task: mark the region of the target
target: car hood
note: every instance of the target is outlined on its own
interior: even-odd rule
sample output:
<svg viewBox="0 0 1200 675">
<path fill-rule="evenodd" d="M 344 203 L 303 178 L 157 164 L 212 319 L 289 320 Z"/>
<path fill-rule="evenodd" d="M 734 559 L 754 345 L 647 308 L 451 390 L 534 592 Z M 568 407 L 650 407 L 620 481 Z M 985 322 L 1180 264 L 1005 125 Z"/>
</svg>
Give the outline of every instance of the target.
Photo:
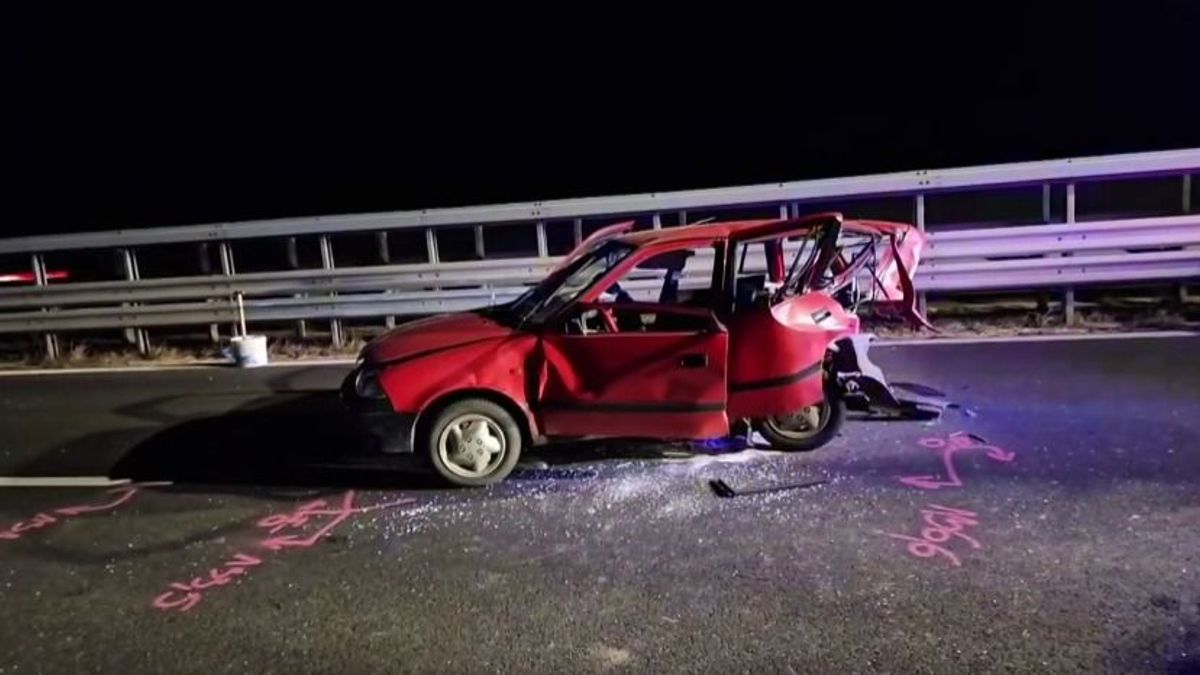
<svg viewBox="0 0 1200 675">
<path fill-rule="evenodd" d="M 364 363 L 376 365 L 410 359 L 485 340 L 501 339 L 513 335 L 516 331 L 480 313 L 464 312 L 436 316 L 407 323 L 400 326 L 371 341 L 362 351 Z"/>
</svg>

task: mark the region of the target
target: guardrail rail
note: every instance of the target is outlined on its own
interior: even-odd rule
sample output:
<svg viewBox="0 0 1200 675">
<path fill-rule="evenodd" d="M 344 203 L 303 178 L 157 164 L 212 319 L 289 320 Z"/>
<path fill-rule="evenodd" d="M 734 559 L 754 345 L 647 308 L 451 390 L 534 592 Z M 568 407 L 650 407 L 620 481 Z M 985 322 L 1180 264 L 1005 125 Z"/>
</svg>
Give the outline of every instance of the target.
<svg viewBox="0 0 1200 675">
<path fill-rule="evenodd" d="M 605 223 L 635 217 L 649 227 L 662 227 L 665 213 L 680 225 L 698 211 L 758 209 L 763 215 L 795 216 L 809 205 L 832 199 L 910 198 L 913 223 L 925 230 L 926 196 L 963 191 L 989 191 L 1042 186 L 1044 220 L 1051 221 L 1051 190 L 1061 190 L 1065 199 L 1060 223 L 972 227 L 933 230 L 916 281 L 921 291 L 950 293 L 1003 289 L 1062 288 L 1070 315 L 1076 286 L 1149 281 L 1181 282 L 1200 277 L 1200 214 L 1191 214 L 1191 174 L 1200 170 L 1200 149 L 1183 150 L 715 189 L 446 209 L 47 235 L 0 240 L 0 255 L 29 255 L 36 285 L 0 287 L 0 333 L 42 333 L 49 355 L 56 356 L 58 332 L 121 329 L 144 351 L 149 345 L 146 328 L 208 324 L 212 327 L 237 320 L 236 294 L 243 294 L 248 322 L 329 320 L 332 340 L 341 342 L 341 319 L 409 316 L 468 309 L 508 300 L 544 276 L 559 258 L 549 255 L 548 228 L 567 228 L 575 243 L 584 236 L 583 222 Z M 1176 215 L 1078 221 L 1075 185 L 1089 181 L 1122 180 L 1141 177 L 1164 177 L 1181 181 Z M 352 232 L 385 232 L 415 228 L 424 232 L 426 263 L 336 267 L 330 236 Z M 322 267 L 238 274 L 234 265 L 234 244 L 240 240 L 270 238 L 294 241 L 299 236 L 317 236 Z M 137 247 L 167 244 L 217 244 L 222 268 L 213 274 L 140 278 Z M 49 283 L 45 255 L 84 249 L 118 250 L 124 262 L 125 280 Z M 517 225 L 533 227 L 536 256 L 489 258 L 483 245 L 486 227 Z M 441 262 L 438 253 L 439 234 L 447 227 L 473 228 L 477 261 Z"/>
</svg>

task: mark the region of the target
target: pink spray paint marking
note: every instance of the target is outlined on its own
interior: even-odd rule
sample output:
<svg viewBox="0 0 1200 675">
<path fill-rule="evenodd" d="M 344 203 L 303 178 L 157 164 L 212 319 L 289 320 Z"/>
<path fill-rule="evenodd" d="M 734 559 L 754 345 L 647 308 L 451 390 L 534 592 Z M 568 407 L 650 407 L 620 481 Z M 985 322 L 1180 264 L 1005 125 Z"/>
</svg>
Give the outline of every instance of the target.
<svg viewBox="0 0 1200 675">
<path fill-rule="evenodd" d="M 207 577 L 197 577 L 186 583 L 176 582 L 169 584 L 170 590 L 156 597 L 153 602 L 153 606 L 161 610 L 171 610 L 188 611 L 201 601 L 203 590 L 216 586 L 222 586 L 231 582 L 234 577 L 244 574 L 247 568 L 261 564 L 262 559 L 242 553 L 238 553 L 222 568 L 213 568 L 208 571 Z"/>
<path fill-rule="evenodd" d="M 355 515 L 408 504 L 416 501 L 410 498 L 362 507 L 354 507 L 355 492 L 351 490 L 344 494 L 337 505 L 332 506 L 324 499 L 303 504 L 290 513 L 270 515 L 257 521 L 256 526 L 266 530 L 266 535 L 256 543 L 269 551 L 276 553 L 286 548 L 310 548 L 348 519 Z M 214 587 L 227 585 L 237 577 L 244 575 L 249 568 L 259 566 L 265 561 L 257 556 L 239 552 L 222 566 L 209 569 L 206 575 L 194 578 L 187 582 L 176 582 L 169 584 L 169 590 L 155 597 L 151 604 L 158 610 L 187 612 L 195 607 L 203 598 L 203 591 Z M 304 530 L 314 518 L 329 518 L 320 527 L 306 534 Z M 300 533 L 279 534 L 289 528 L 298 529 Z"/>
<path fill-rule="evenodd" d="M 921 511 L 923 526 L 918 537 L 902 534 L 886 532 L 881 534 L 908 542 L 906 549 L 911 555 L 921 558 L 931 558 L 941 555 L 954 567 L 961 567 L 961 560 L 948 546 L 953 538 L 963 541 L 973 549 L 981 549 L 983 544 L 963 531 L 967 528 L 979 525 L 978 514 L 973 512 L 930 503 Z"/>
<path fill-rule="evenodd" d="M 954 464 L 954 455 L 960 451 L 976 449 L 983 450 L 988 458 L 1001 463 L 1009 463 L 1015 459 L 1015 453 L 987 443 L 975 436 L 960 431 L 952 433 L 946 438 L 933 437 L 921 439 L 918 443 L 927 448 L 941 451 L 945 472 L 944 478 L 930 474 L 898 477 L 901 483 L 924 490 L 935 490 L 947 487 L 961 487 L 963 483 Z"/>
<path fill-rule="evenodd" d="M 957 553 L 951 548 L 951 544 L 961 542 L 975 550 L 983 548 L 982 543 L 973 536 L 966 533 L 967 528 L 979 526 L 978 513 L 929 503 L 921 512 L 922 527 L 918 536 L 888 532 L 880 532 L 886 536 L 908 542 L 906 548 L 909 554 L 919 558 L 944 558 L 953 567 L 961 567 L 962 562 Z M 987 443 L 983 438 L 959 430 L 944 438 L 934 437 L 922 439 L 918 442 L 925 448 L 941 451 L 944 467 L 944 477 L 930 474 L 898 477 L 902 483 L 923 490 L 936 490 L 944 488 L 959 488 L 964 484 L 955 466 L 954 457 L 956 453 L 967 450 L 982 450 L 989 459 L 1002 463 L 1012 462 L 1015 458 L 1015 453 Z"/>
<path fill-rule="evenodd" d="M 117 498 L 102 504 L 72 506 L 55 509 L 51 513 L 43 512 L 39 513 L 29 520 L 18 522 L 0 531 L 0 540 L 17 540 L 25 533 L 45 528 L 61 522 L 66 519 L 85 514 L 100 512 L 115 509 L 131 499 L 137 491 L 136 486 L 112 489 L 108 492 L 118 494 Z"/>
</svg>

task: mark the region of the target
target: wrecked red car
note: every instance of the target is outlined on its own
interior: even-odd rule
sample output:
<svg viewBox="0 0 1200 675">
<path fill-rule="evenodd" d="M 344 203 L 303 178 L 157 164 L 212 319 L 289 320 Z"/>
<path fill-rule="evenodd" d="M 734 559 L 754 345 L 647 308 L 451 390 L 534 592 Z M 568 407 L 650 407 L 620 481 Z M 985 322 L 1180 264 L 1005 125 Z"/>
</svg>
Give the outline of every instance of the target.
<svg viewBox="0 0 1200 675">
<path fill-rule="evenodd" d="M 586 240 L 542 281 L 508 304 L 410 322 L 369 343 L 341 388 L 345 405 L 387 452 L 419 452 L 450 483 L 467 486 L 491 484 L 510 474 L 523 448 L 549 440 L 591 438 L 710 439 L 751 427 L 780 449 L 811 450 L 828 442 L 837 432 L 847 408 L 903 414 L 905 407 L 867 356 L 869 336 L 859 334 L 858 304 L 871 301 L 919 324 L 912 279 L 924 241 L 923 233 L 908 224 L 846 219 L 834 212 L 797 219 L 715 223 L 633 232 L 631 222 L 605 228 Z"/>
</svg>

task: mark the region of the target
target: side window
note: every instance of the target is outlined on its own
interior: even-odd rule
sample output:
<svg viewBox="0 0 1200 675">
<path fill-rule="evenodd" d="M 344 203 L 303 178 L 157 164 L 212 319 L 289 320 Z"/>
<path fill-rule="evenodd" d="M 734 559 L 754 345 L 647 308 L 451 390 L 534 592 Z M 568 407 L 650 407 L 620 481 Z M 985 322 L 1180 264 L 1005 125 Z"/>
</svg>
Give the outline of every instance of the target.
<svg viewBox="0 0 1200 675">
<path fill-rule="evenodd" d="M 657 254 L 643 260 L 605 291 L 601 297 L 600 302 L 619 303 L 640 302 L 705 308 L 713 306 L 713 275 L 714 247 L 704 247 L 677 249 Z"/>
<path fill-rule="evenodd" d="M 781 278 L 786 270 L 778 269 L 784 265 L 779 248 L 779 243 L 775 241 L 752 241 L 738 244 L 734 249 L 732 289 L 735 311 L 758 307 L 769 306 L 770 297 L 780 285 Z"/>
<path fill-rule="evenodd" d="M 715 325 L 711 309 L 714 305 L 713 268 L 715 249 L 711 247 L 673 250 L 657 254 L 643 260 L 607 289 L 592 307 L 585 307 L 567 322 L 567 331 L 576 334 L 591 334 L 641 332 L 700 332 L 712 329 Z"/>
</svg>

